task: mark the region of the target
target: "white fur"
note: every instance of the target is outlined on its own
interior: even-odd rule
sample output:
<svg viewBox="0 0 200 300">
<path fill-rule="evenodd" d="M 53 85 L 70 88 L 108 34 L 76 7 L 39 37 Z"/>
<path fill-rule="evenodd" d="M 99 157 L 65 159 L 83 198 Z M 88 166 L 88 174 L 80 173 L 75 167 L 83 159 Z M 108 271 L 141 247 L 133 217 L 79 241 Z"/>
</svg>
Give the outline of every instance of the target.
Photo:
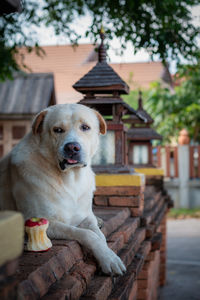
<svg viewBox="0 0 200 300">
<path fill-rule="evenodd" d="M 91 160 L 96 151 L 98 146 L 99 134 L 101 118 L 95 111 L 84 106 L 76 104 L 66 104 L 53 106 L 45 110 L 46 114 L 42 126 L 42 132 L 34 134 L 32 131 L 12 150 L 10 154 L 0 161 L 0 209 L 12 209 L 20 211 L 24 214 L 25 219 L 32 217 L 44 217 L 48 219 L 50 223 L 48 234 L 50 238 L 63 239 L 74 239 L 91 250 L 105 273 L 122 274 L 125 270 L 125 266 L 117 255 L 108 247 L 104 236 L 98 227 L 96 218 L 92 211 L 92 199 L 95 188 L 95 179 L 94 174 L 91 169 Z M 80 142 L 83 160 L 87 166 L 70 166 L 63 171 L 59 168 L 59 161 L 62 157 L 62 151 L 63 147 L 66 142 Z M 82 122 L 86 123 L 92 128 L 88 131 L 82 133 L 79 126 Z M 56 135 L 53 131 L 54 126 L 65 128 L 65 133 Z"/>
</svg>

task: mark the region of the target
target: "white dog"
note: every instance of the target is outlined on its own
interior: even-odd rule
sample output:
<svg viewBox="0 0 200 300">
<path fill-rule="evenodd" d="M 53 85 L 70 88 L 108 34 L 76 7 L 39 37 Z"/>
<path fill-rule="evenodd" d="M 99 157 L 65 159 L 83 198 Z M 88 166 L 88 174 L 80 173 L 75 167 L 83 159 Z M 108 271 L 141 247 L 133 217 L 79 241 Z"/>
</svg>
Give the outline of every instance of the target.
<svg viewBox="0 0 200 300">
<path fill-rule="evenodd" d="M 99 134 L 106 134 L 106 123 L 99 113 L 85 106 L 77 104 L 65 104 L 52 106 L 44 110 L 35 117 L 32 128 L 32 132 L 26 135 L 16 147 L 4 158 L 0 162 L 0 208 L 22 211 L 26 220 L 32 217 L 44 217 L 48 219 L 50 223 L 48 231 L 49 238 L 64 239 L 72 239 L 76 240 L 86 247 L 92 250 L 102 269 L 105 273 L 122 274 L 126 270 L 124 265 L 120 259 L 107 245 L 105 237 L 98 227 L 96 218 L 92 211 L 92 203 L 93 193 L 95 189 L 95 176 L 91 169 L 91 160 L 97 149 L 99 141 Z"/>
</svg>

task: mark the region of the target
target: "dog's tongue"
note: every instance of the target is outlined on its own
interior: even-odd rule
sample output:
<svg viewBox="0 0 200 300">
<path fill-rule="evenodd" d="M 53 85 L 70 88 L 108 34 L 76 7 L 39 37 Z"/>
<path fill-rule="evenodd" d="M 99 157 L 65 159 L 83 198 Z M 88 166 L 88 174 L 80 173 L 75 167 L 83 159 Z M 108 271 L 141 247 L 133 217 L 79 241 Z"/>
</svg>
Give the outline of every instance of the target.
<svg viewBox="0 0 200 300">
<path fill-rule="evenodd" d="M 77 160 L 69 159 L 66 161 L 71 164 L 77 163 Z"/>
</svg>

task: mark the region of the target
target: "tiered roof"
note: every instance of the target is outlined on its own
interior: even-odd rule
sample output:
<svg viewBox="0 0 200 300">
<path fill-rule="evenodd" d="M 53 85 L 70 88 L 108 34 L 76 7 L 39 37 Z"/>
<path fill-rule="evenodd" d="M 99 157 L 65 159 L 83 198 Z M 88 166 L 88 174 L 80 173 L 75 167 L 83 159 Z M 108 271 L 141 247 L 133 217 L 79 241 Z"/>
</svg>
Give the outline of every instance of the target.
<svg viewBox="0 0 200 300">
<path fill-rule="evenodd" d="M 100 35 L 101 39 L 101 43 L 98 49 L 98 61 L 96 65 L 85 75 L 79 80 L 73 86 L 76 90 L 84 94 L 91 93 L 99 94 L 100 93 L 107 93 L 112 94 L 117 92 L 119 94 L 129 94 L 129 87 L 113 69 L 112 67 L 107 64 L 107 58 L 106 49 L 104 43 L 105 36 L 103 31 L 101 28 Z"/>
<path fill-rule="evenodd" d="M 106 49 L 104 43 L 105 36 L 103 30 L 101 30 L 100 35 L 101 39 L 101 43 L 98 49 L 98 61 L 96 65 L 85 75 L 73 85 L 74 89 L 86 95 L 80 102 L 81 103 L 97 109 L 102 115 L 106 116 L 110 116 L 117 113 L 120 117 L 125 114 L 132 114 L 136 115 L 136 120 L 138 117 L 136 112 L 134 109 L 124 102 L 120 95 L 129 93 L 129 87 L 107 62 L 106 59 Z M 118 105 L 118 113 L 115 109 L 115 113 L 113 110 L 113 106 Z M 141 117 L 142 121 L 143 119 L 142 115 Z"/>
<path fill-rule="evenodd" d="M 143 107 L 142 98 L 142 93 L 143 92 L 139 91 L 138 105 L 138 109 L 136 110 L 137 114 L 138 115 L 142 118 L 146 120 L 144 121 L 140 119 L 139 119 L 134 115 L 130 115 L 130 117 L 126 119 L 122 120 L 126 123 L 127 123 L 131 124 L 131 128 L 128 131 L 127 135 L 128 139 L 140 141 L 145 140 L 155 140 L 153 139 L 161 140 L 162 136 L 159 134 L 152 128 L 150 126 L 154 121 L 151 117 Z M 137 127 L 136 128 L 135 124 L 141 124 L 141 126 Z"/>
<path fill-rule="evenodd" d="M 111 94 L 117 91 L 120 94 L 128 94 L 129 92 L 129 87 L 113 69 L 113 68 L 108 65 L 107 62 L 103 61 L 99 61 L 91 70 L 72 86 L 78 91 L 86 95 L 89 91 L 90 92 L 97 94 L 102 93 L 111 93 Z"/>
</svg>

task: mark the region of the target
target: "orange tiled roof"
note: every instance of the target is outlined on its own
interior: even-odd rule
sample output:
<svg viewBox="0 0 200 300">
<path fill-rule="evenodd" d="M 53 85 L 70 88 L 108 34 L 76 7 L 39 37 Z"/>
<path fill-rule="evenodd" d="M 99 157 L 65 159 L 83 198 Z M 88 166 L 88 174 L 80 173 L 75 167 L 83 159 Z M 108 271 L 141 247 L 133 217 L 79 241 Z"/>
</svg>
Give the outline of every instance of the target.
<svg viewBox="0 0 200 300">
<path fill-rule="evenodd" d="M 73 89 L 72 85 L 91 69 L 97 63 L 97 54 L 95 50 L 95 46 L 91 44 L 81 44 L 75 48 L 70 45 L 48 46 L 41 47 L 45 50 L 46 55 L 41 58 L 34 53 L 25 53 L 24 48 L 20 51 L 24 53 L 24 61 L 31 70 L 33 72 L 53 72 L 55 80 L 55 87 L 58 103 L 73 102 L 80 100 L 83 96 Z M 127 82 L 131 89 L 142 87 L 148 88 L 151 81 L 159 80 L 163 67 L 161 62 L 148 62 L 144 63 L 112 63 L 110 64 L 113 68 L 120 76 L 121 78 Z"/>
</svg>

